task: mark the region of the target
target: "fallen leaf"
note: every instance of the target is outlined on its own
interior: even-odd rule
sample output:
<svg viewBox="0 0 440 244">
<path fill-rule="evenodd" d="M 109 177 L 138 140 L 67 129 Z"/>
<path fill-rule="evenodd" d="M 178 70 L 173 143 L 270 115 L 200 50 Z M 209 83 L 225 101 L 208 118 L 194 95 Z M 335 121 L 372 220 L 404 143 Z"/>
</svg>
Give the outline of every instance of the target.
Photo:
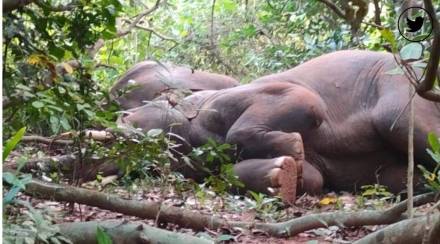
<svg viewBox="0 0 440 244">
<path fill-rule="evenodd" d="M 333 204 L 337 202 L 337 198 L 335 197 L 327 197 L 323 198 L 322 200 L 320 200 L 319 204 L 322 205 L 326 205 Z"/>
</svg>

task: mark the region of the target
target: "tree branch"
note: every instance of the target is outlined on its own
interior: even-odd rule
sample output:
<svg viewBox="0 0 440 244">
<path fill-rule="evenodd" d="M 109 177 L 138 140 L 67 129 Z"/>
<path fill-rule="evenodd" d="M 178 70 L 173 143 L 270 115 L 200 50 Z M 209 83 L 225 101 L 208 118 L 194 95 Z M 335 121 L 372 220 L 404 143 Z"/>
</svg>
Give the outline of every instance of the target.
<svg viewBox="0 0 440 244">
<path fill-rule="evenodd" d="M 25 143 L 28 142 L 38 142 L 48 144 L 53 144 L 68 145 L 72 145 L 74 142 L 71 140 L 60 140 L 56 138 L 49 138 L 41 136 L 35 135 L 31 135 L 27 136 L 23 136 L 21 140 L 21 141 Z"/>
<path fill-rule="evenodd" d="M 142 19 L 143 18 L 153 12 L 159 7 L 161 0 L 157 0 L 155 4 L 152 8 L 146 10 L 137 15 L 133 21 L 132 22 L 131 20 L 129 25 L 126 29 L 122 30 L 118 30 L 116 36 L 113 38 L 117 38 L 122 37 L 130 33 Z M 105 41 L 102 38 L 97 40 L 93 47 L 88 50 L 88 53 L 91 58 L 94 58 L 98 51 L 105 45 Z"/>
<path fill-rule="evenodd" d="M 428 0 L 424 0 L 425 8 L 432 18 L 433 37 L 432 45 L 432 49 L 428 63 L 426 69 L 426 73 L 425 78 L 416 88 L 418 94 L 422 97 L 429 100 L 434 101 L 440 102 L 440 94 L 433 90 L 438 70 L 439 66 L 440 56 L 440 24 L 437 18 L 435 10 L 433 6 L 432 1 Z"/>
<path fill-rule="evenodd" d="M 136 26 L 141 20 L 141 19 L 150 14 L 158 8 L 160 4 L 161 0 L 157 0 L 155 4 L 152 8 L 146 10 L 137 15 L 136 17 L 125 30 L 121 30 L 117 32 L 117 36 L 120 37 L 121 37 L 128 34 L 132 29 L 136 27 Z"/>
<path fill-rule="evenodd" d="M 204 230 L 204 228 L 216 229 L 227 226 L 227 221 L 216 216 L 202 214 L 177 207 L 171 206 L 165 206 L 158 202 L 131 200 L 126 200 L 116 196 L 100 192 L 93 191 L 75 187 L 47 183 L 33 179 L 29 184 L 26 185 L 25 193 L 38 198 L 60 201 L 72 202 L 94 206 L 132 216 L 136 216 L 147 219 L 158 219 L 159 222 L 174 223 L 182 227 L 191 228 L 195 230 Z"/>
<path fill-rule="evenodd" d="M 346 16 L 345 12 L 334 3 L 328 0 L 317 0 L 323 3 L 329 7 L 332 11 L 340 17 L 346 20 L 347 20 L 347 16 Z"/>
<path fill-rule="evenodd" d="M 379 5 L 380 0 L 373 0 L 375 10 L 374 13 L 374 23 L 378 26 L 382 26 L 381 19 L 381 9 Z"/>
<path fill-rule="evenodd" d="M 172 42 L 177 43 L 177 39 L 176 41 L 174 38 L 166 36 L 160 33 L 154 29 L 149 27 L 138 25 L 135 26 L 135 27 L 142 30 L 150 32 L 163 40 L 171 41 Z"/>
</svg>

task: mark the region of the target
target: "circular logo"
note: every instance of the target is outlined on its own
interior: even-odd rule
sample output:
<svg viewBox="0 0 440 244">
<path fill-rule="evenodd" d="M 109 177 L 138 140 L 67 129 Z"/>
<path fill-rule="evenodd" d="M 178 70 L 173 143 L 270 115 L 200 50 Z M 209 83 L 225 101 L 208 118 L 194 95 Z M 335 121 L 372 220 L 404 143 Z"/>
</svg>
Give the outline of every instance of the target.
<svg viewBox="0 0 440 244">
<path fill-rule="evenodd" d="M 420 7 L 409 7 L 402 12 L 399 17 L 398 22 L 398 29 L 402 37 L 411 42 L 420 42 L 426 40 L 431 34 L 433 29 L 432 25 L 432 21 L 433 21 L 432 17 L 424 8 Z"/>
</svg>

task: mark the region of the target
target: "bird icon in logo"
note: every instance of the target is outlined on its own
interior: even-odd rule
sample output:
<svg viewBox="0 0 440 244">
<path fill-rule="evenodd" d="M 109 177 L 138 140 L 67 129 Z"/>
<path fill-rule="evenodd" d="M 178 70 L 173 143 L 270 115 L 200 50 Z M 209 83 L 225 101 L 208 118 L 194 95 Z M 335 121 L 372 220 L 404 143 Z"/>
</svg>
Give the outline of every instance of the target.
<svg viewBox="0 0 440 244">
<path fill-rule="evenodd" d="M 420 16 L 419 16 L 414 19 L 416 20 L 412 20 L 407 17 L 406 20 L 408 28 L 407 31 L 410 32 L 416 32 L 422 28 L 424 22 L 424 18 Z"/>
</svg>

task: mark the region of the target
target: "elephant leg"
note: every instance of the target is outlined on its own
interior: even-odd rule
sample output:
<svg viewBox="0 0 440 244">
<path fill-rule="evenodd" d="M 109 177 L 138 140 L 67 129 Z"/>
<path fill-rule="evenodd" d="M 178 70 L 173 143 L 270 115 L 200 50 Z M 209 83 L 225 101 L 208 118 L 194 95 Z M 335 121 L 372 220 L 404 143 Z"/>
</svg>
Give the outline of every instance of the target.
<svg viewBox="0 0 440 244">
<path fill-rule="evenodd" d="M 264 193 L 270 195 L 279 195 L 283 201 L 288 204 L 294 204 L 297 193 L 297 189 L 301 188 L 302 178 L 301 180 L 302 170 L 302 166 L 299 161 L 297 161 L 291 157 L 287 156 L 282 156 L 277 158 L 267 159 L 251 159 L 242 161 L 234 165 L 234 172 L 238 177 L 240 181 L 244 184 L 244 189 Z"/>
<path fill-rule="evenodd" d="M 372 113 L 373 119 L 373 123 L 381 138 L 394 149 L 402 154 L 402 156 L 406 155 L 408 151 L 408 127 L 409 113 L 408 107 L 400 118 L 398 118 L 400 112 L 405 106 L 407 102 L 407 99 L 396 99 L 398 94 L 391 94 L 382 98 L 381 98 Z M 415 116 L 414 121 L 414 146 L 415 160 L 430 168 L 435 165 L 434 161 L 425 150 L 430 147 L 427 142 L 427 137 L 429 132 L 433 132 L 440 135 L 440 109 L 435 106 L 433 102 L 426 101 L 416 95 L 414 103 Z"/>
<path fill-rule="evenodd" d="M 244 190 L 249 190 L 257 192 L 261 192 L 270 195 L 279 195 L 283 201 L 288 204 L 293 204 L 295 201 L 297 196 L 303 193 L 307 193 L 312 195 L 321 193 L 323 186 L 323 178 L 319 171 L 307 162 L 305 161 L 298 161 L 288 155 L 275 158 L 267 159 L 250 159 L 242 161 L 234 165 L 234 172 L 244 185 Z"/>
<path fill-rule="evenodd" d="M 289 133 L 278 131 L 255 131 L 252 129 L 247 130 L 242 130 L 232 133 L 228 133 L 226 140 L 227 143 L 233 144 L 237 144 L 242 151 L 242 156 L 245 158 L 266 157 L 291 156 L 298 160 L 304 160 L 304 152 L 302 139 L 300 134 L 295 132 Z"/>
</svg>

